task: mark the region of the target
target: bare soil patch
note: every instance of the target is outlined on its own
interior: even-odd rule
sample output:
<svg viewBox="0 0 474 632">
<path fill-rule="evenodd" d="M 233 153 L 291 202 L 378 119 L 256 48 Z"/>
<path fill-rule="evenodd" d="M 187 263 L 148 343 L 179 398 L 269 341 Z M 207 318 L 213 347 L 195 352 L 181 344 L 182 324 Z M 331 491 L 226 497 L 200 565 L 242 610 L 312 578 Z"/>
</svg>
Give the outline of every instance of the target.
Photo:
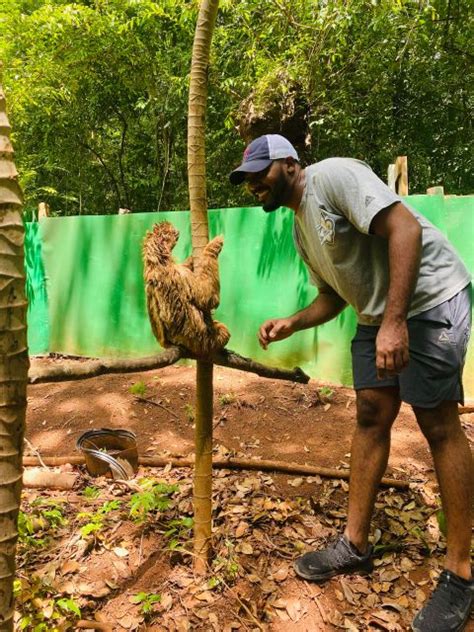
<svg viewBox="0 0 474 632">
<path fill-rule="evenodd" d="M 42 518 L 50 507 L 60 508 L 61 519 L 52 517 L 21 539 L 19 570 L 23 596 L 32 594 L 47 616 L 57 611 L 56 629 L 74 629 L 75 614 L 56 605 L 59 599 L 71 600 L 80 607 L 82 619 L 102 618 L 114 630 L 216 630 L 266 630 L 280 632 L 347 630 L 408 630 L 411 619 L 433 586 L 442 565 L 445 544 L 436 517 L 439 503 L 430 454 L 409 408 L 403 406 L 394 429 L 388 476 L 411 481 L 411 490 L 402 493 L 393 489 L 380 490 L 372 529 L 377 549 L 376 569 L 371 578 L 341 577 L 319 587 L 296 579 L 291 563 L 302 551 L 318 547 L 341 532 L 345 521 L 348 484 L 343 480 L 260 472 L 215 470 L 213 507 L 214 561 L 207 578 L 193 577 L 191 556 L 192 476 L 191 469 L 141 468 L 131 487 L 103 478 L 91 478 L 82 466 L 78 488 L 71 492 L 25 490 L 23 508 L 26 516 Z M 104 375 L 86 380 L 33 385 L 28 388 L 27 455 L 33 446 L 44 456 L 76 455 L 75 442 L 84 431 L 95 428 L 126 428 L 136 433 L 140 455 L 189 456 L 193 451 L 194 368 L 191 364 L 135 374 Z M 259 378 L 254 375 L 215 367 L 214 441 L 216 453 L 348 469 L 356 401 L 352 390 L 312 381 L 307 386 Z M 159 495 L 155 484 L 161 484 L 163 505 L 141 510 L 142 518 L 130 515 L 134 494 L 152 490 L 155 504 Z M 463 423 L 471 439 L 473 432 L 472 415 L 463 415 Z M 56 630 L 50 617 L 42 630 Z M 142 391 L 139 398 L 130 389 Z M 25 617 L 29 607 L 21 605 Z M 474 621 L 466 629 L 474 631 Z"/>
</svg>

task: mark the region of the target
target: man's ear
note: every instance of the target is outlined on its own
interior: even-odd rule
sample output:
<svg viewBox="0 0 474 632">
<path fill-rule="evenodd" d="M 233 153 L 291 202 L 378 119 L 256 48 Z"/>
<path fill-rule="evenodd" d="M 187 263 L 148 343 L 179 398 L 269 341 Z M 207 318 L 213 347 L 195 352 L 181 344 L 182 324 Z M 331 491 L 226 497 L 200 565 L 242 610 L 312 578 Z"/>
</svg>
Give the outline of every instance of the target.
<svg viewBox="0 0 474 632">
<path fill-rule="evenodd" d="M 284 159 L 286 167 L 287 173 L 290 175 L 294 175 L 296 168 L 297 163 L 293 157 L 288 157 Z"/>
</svg>

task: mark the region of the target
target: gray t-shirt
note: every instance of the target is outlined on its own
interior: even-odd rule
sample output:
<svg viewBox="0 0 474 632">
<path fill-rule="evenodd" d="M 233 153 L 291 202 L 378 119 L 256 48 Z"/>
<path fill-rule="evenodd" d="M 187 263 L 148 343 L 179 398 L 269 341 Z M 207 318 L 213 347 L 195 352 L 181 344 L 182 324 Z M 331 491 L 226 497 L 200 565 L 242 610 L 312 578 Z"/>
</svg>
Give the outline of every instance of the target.
<svg viewBox="0 0 474 632">
<path fill-rule="evenodd" d="M 360 324 L 377 325 L 382 321 L 389 285 L 388 240 L 369 233 L 372 220 L 379 211 L 402 200 L 385 185 L 363 161 L 347 158 L 330 158 L 305 168 L 306 182 L 300 206 L 296 214 L 293 234 L 297 250 L 309 269 L 312 282 L 319 288 L 330 287 L 355 309 Z M 451 298 L 470 282 L 470 275 L 449 241 L 429 221 L 403 201 L 422 226 L 422 255 L 416 287 L 411 300 L 408 318 L 428 310 Z"/>
</svg>

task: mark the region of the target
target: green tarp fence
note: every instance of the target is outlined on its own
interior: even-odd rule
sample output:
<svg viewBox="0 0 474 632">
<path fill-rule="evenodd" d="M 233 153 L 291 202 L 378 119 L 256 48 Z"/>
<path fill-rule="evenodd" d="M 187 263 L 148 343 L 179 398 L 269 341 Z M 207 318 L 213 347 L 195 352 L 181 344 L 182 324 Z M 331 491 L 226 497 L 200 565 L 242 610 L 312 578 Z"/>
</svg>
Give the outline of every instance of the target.
<svg viewBox="0 0 474 632">
<path fill-rule="evenodd" d="M 181 236 L 173 254 L 179 262 L 191 253 L 190 212 L 162 212 L 107 216 L 81 216 L 44 219 L 26 226 L 27 291 L 30 299 L 28 336 L 31 355 L 52 352 L 98 357 L 135 357 L 155 354 L 160 350 L 152 334 L 146 311 L 141 255 L 141 245 L 145 232 L 157 221 L 169 220 L 178 228 Z M 224 247 L 220 256 L 221 302 L 215 316 L 229 327 L 232 335 L 228 347 L 242 354 L 268 364 L 291 367 L 298 365 L 316 379 L 349 385 L 351 380 L 350 342 L 355 330 L 355 316 L 351 309 L 346 309 L 337 319 L 318 328 L 297 333 L 290 339 L 273 344 L 264 352 L 258 345 L 256 335 L 259 326 L 266 318 L 286 316 L 307 305 L 316 296 L 316 289 L 309 284 L 306 270 L 296 254 L 292 239 L 293 212 L 285 209 L 267 215 L 257 208 L 209 210 L 210 235 L 224 234 Z M 453 243 L 470 270 L 474 272 L 474 250 L 472 246 L 474 214 L 474 196 L 452 197 L 416 195 L 407 197 L 408 202 L 431 220 Z M 474 342 L 468 354 L 465 378 L 466 396 L 474 399 Z"/>
</svg>

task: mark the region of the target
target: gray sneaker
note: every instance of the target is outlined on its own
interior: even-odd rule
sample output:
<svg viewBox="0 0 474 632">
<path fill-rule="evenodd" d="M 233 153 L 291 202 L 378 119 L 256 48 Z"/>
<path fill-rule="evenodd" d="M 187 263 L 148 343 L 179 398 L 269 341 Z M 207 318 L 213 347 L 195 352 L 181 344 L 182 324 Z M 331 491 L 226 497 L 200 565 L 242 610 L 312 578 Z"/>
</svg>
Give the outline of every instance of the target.
<svg viewBox="0 0 474 632">
<path fill-rule="evenodd" d="M 450 571 L 444 570 L 438 580 L 438 584 L 427 603 L 418 613 L 413 621 L 412 628 L 413 632 L 461 632 L 467 624 L 474 599 L 474 581 L 465 580 Z"/>
<path fill-rule="evenodd" d="M 295 561 L 294 568 L 297 575 L 307 580 L 317 582 L 322 582 L 337 575 L 344 574 L 355 574 L 362 575 L 370 573 L 373 569 L 372 554 L 372 547 L 369 548 L 366 554 L 361 556 L 356 549 L 345 536 L 341 536 L 336 542 L 325 549 L 307 553 Z"/>
</svg>

